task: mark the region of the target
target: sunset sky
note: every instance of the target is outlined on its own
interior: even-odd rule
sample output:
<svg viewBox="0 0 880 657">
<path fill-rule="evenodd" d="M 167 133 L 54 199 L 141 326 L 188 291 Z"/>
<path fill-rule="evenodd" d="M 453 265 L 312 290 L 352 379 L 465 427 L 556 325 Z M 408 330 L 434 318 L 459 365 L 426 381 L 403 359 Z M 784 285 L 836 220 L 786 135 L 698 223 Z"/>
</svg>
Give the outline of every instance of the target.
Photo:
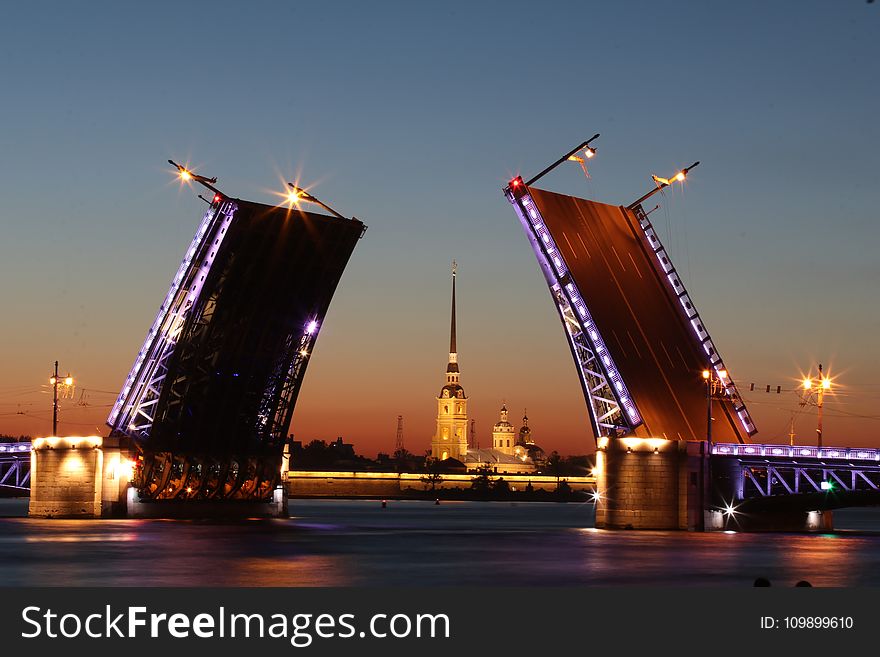
<svg viewBox="0 0 880 657">
<path fill-rule="evenodd" d="M 601 133 L 588 181 L 577 165 L 563 166 L 540 183 L 544 188 L 624 205 L 650 189 L 652 173 L 665 176 L 700 159 L 685 188 L 667 192 L 652 218 L 753 414 L 763 442 L 787 442 L 792 413 L 798 441 L 814 440 L 815 408 L 801 407 L 795 388 L 801 375 L 822 362 L 836 382 L 825 408 L 825 443 L 880 446 L 880 348 L 878 173 L 880 166 L 879 4 L 857 0 L 830 2 L 422 3 L 89 3 L 19 3 L 5 8 L 0 33 L 3 90 L 0 135 L 0 433 L 46 435 L 51 431 L 50 369 L 55 359 L 78 379 L 75 397 L 62 405 L 60 434 L 105 433 L 105 418 L 205 209 L 194 189 L 179 186 L 165 160 L 187 162 L 232 196 L 274 203 L 286 180 L 296 180 L 345 215 L 355 215 L 368 225 L 336 293 L 306 376 L 291 429 L 298 440 L 343 438 L 367 455 L 393 450 L 398 415 L 404 415 L 406 448 L 419 454 L 428 449 L 447 359 L 451 260 L 458 261 L 458 361 L 480 444 L 487 446 L 503 399 L 518 422 L 526 406 L 534 435 L 544 449 L 583 454 L 594 450 L 585 404 L 558 318 L 531 249 L 501 188 L 513 174 L 532 175 L 593 133 Z M 749 382 L 786 388 L 781 394 L 748 393 Z"/>
</svg>

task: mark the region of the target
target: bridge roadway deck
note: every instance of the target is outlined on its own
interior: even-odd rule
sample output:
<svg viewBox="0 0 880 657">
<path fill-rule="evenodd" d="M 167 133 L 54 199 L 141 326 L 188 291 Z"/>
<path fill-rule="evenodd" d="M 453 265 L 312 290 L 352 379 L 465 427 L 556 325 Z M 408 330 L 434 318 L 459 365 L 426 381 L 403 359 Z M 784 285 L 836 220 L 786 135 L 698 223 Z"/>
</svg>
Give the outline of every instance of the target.
<svg viewBox="0 0 880 657">
<path fill-rule="evenodd" d="M 553 236 L 607 346 L 642 416 L 646 435 L 670 439 L 701 440 L 706 438 L 706 388 L 700 373 L 708 366 L 707 356 L 694 336 L 676 299 L 658 273 L 634 214 L 626 209 L 529 187 L 529 191 Z M 737 442 L 741 433 L 729 401 L 713 401 L 713 439 L 722 442 Z"/>
</svg>

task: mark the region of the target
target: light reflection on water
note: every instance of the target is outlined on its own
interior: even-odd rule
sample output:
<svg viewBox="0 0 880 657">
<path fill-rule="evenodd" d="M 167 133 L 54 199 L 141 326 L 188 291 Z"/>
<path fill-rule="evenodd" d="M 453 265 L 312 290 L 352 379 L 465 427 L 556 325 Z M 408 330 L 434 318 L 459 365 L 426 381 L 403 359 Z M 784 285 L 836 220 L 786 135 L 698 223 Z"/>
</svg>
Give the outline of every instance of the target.
<svg viewBox="0 0 880 657">
<path fill-rule="evenodd" d="M 802 578 L 817 586 L 880 586 L 880 508 L 836 510 L 835 527 L 849 530 L 830 535 L 605 531 L 594 529 L 591 504 L 517 504 L 502 503 L 390 501 L 384 510 L 377 501 L 293 500 L 290 520 L 253 520 L 237 522 L 132 520 L 41 520 L 18 517 L 0 518 L 0 583 L 5 585 L 214 586 L 602 585 L 751 586 L 756 577 L 768 577 L 775 586 L 790 586 Z M 0 515 L 25 515 L 26 501 L 0 500 Z"/>
</svg>

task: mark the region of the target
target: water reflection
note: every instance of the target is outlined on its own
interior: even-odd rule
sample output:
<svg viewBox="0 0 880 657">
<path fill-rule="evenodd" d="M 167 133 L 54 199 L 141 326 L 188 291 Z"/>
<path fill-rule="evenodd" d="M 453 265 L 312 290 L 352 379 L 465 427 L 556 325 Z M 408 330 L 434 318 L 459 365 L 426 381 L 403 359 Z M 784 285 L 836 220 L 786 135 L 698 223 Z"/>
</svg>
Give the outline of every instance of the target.
<svg viewBox="0 0 880 657">
<path fill-rule="evenodd" d="M 880 586 L 880 534 L 848 533 L 829 535 L 605 531 L 594 529 L 592 507 L 584 504 L 539 504 L 390 502 L 385 510 L 375 501 L 294 501 L 291 520 L 254 520 L 237 522 L 121 520 L 89 521 L 32 520 L 24 518 L 0 518 L 0 582 L 6 585 L 216 586 L 607 585 L 716 586 L 751 586 L 756 577 L 767 577 L 776 586 L 790 586 L 804 578 L 816 586 Z M 837 511 L 836 525 L 880 529 L 880 509 Z"/>
</svg>

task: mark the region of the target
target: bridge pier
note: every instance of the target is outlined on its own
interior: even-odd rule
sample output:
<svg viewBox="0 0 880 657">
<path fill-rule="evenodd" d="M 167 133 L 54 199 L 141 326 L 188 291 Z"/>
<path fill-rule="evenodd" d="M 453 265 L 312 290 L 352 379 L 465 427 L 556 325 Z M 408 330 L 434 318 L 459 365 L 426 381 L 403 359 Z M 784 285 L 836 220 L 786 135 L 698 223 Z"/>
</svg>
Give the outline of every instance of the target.
<svg viewBox="0 0 880 657">
<path fill-rule="evenodd" d="M 611 529 L 649 529 L 702 531 L 705 527 L 704 511 L 708 494 L 708 452 L 705 442 L 694 442 L 649 438 L 600 438 L 597 454 L 597 486 L 596 527 Z"/>
<path fill-rule="evenodd" d="M 738 459 L 710 457 L 706 441 L 679 441 L 656 438 L 600 438 L 596 456 L 597 478 L 596 527 L 608 529 L 641 529 L 707 531 L 770 531 L 825 532 L 833 530 L 833 516 L 830 510 L 810 507 L 817 502 L 814 497 L 777 495 L 750 499 L 746 494 L 744 469 Z"/>
<path fill-rule="evenodd" d="M 125 512 L 125 495 L 131 475 L 131 462 L 118 439 L 89 436 L 85 437 L 50 437 L 34 439 L 31 455 L 31 493 L 28 513 L 31 517 L 54 518 L 94 518 L 123 516 Z"/>
<path fill-rule="evenodd" d="M 187 501 L 165 500 L 139 500 L 136 488 L 130 487 L 128 493 L 126 517 L 150 519 L 188 519 L 197 518 L 202 519 L 285 518 L 289 517 L 287 509 L 288 496 L 285 487 L 279 487 L 275 489 L 272 500 L 268 502 L 240 500 L 225 500 L 213 501 L 197 500 Z"/>
<path fill-rule="evenodd" d="M 272 500 L 267 502 L 230 500 L 213 502 L 209 501 L 141 501 L 131 483 L 134 464 L 126 443 L 115 437 L 59 437 L 39 438 L 34 441 L 31 453 L 31 492 L 28 516 L 39 518 L 224 518 L 287 517 L 287 492 L 282 486 L 276 489 Z"/>
</svg>

